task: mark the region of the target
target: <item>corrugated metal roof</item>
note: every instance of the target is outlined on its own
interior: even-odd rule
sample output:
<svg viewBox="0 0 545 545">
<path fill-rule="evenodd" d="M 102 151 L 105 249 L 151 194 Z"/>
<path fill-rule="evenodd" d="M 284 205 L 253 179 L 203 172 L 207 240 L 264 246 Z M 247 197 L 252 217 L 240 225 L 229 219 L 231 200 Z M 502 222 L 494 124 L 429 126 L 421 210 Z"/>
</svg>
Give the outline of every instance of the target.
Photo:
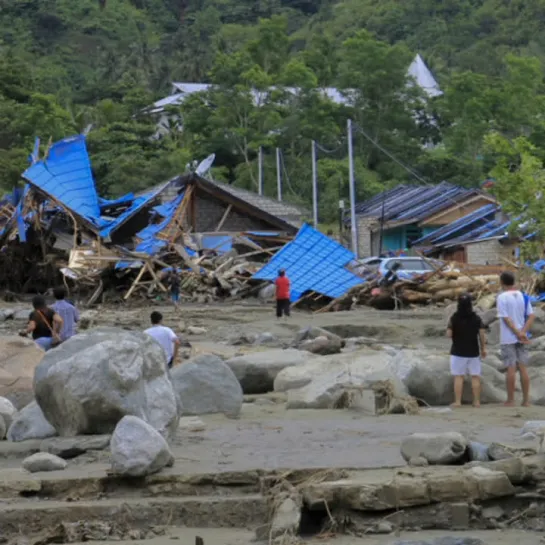
<svg viewBox="0 0 545 545">
<path fill-rule="evenodd" d="M 98 198 L 93 178 L 84 135 L 79 135 L 54 143 L 50 148 L 46 158 L 36 162 L 23 173 L 23 177 L 31 184 L 59 202 L 78 215 L 88 220 L 100 217 L 100 210 Z"/>
<path fill-rule="evenodd" d="M 452 238 L 457 235 L 461 235 L 462 231 L 470 229 L 473 230 L 477 226 L 481 226 L 486 224 L 493 220 L 498 208 L 496 204 L 490 204 L 484 206 L 465 216 L 456 220 L 413 242 L 411 246 L 416 246 L 433 245 L 448 239 Z"/>
<path fill-rule="evenodd" d="M 443 182 L 434 186 L 417 186 L 401 185 L 391 190 L 386 191 L 362 203 L 356 204 L 356 214 L 361 216 L 381 218 L 384 212 L 384 222 L 397 222 L 410 223 L 420 221 L 452 206 L 461 202 L 471 196 L 478 194 L 477 190 L 458 187 L 447 182 Z"/>
<path fill-rule="evenodd" d="M 291 301 L 298 300 L 306 291 L 313 291 L 334 298 L 341 296 L 354 286 L 365 282 L 362 278 L 347 270 L 345 266 L 355 258 L 354 254 L 335 241 L 305 224 L 294 239 L 273 256 L 267 264 L 252 277 L 256 279 L 272 281 L 276 279 L 279 269 L 284 268 L 291 282 Z"/>
</svg>

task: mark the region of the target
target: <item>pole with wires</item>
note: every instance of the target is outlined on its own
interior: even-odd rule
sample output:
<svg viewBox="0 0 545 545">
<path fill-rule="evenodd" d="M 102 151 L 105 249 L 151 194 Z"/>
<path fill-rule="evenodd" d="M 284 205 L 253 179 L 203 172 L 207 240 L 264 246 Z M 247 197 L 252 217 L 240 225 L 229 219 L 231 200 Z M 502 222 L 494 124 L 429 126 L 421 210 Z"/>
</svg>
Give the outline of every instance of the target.
<svg viewBox="0 0 545 545">
<path fill-rule="evenodd" d="M 258 155 L 258 191 L 259 195 L 263 195 L 263 149 L 260 145 Z"/>
<path fill-rule="evenodd" d="M 313 220 L 314 228 L 317 229 L 318 227 L 318 187 L 317 166 L 316 147 L 316 143 L 313 139 L 312 144 L 312 186 L 313 208 Z"/>
<path fill-rule="evenodd" d="M 351 225 L 351 239 L 352 251 L 357 259 L 358 255 L 358 249 L 357 230 L 355 206 L 355 182 L 354 171 L 353 152 L 352 129 L 352 122 L 349 118 L 347 121 L 348 157 L 349 165 L 349 187 L 350 203 Z"/>
<path fill-rule="evenodd" d="M 282 184 L 281 161 L 281 152 L 280 148 L 276 148 L 276 159 L 277 181 L 277 189 L 278 201 L 281 202 L 282 200 Z"/>
</svg>

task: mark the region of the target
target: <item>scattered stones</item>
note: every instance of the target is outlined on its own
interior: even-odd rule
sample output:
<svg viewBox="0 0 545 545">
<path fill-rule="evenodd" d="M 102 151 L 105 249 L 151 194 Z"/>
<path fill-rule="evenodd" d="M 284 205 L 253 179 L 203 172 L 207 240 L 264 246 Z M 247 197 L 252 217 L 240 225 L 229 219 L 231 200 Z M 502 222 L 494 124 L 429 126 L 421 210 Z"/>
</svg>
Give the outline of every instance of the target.
<svg viewBox="0 0 545 545">
<path fill-rule="evenodd" d="M 468 447 L 469 457 L 470 461 L 478 461 L 485 462 L 490 460 L 488 452 L 489 446 L 475 441 L 471 441 L 468 443 Z"/>
<path fill-rule="evenodd" d="M 308 351 L 308 352 L 319 355 L 328 355 L 340 353 L 343 346 L 343 341 L 339 338 L 336 339 L 325 336 L 322 336 L 302 341 L 298 346 L 299 349 Z"/>
<path fill-rule="evenodd" d="M 44 452 L 38 452 L 24 459 L 22 463 L 22 468 L 32 473 L 39 472 L 56 471 L 65 469 L 67 466 L 67 462 L 58 456 Z"/>
<path fill-rule="evenodd" d="M 156 473 L 162 469 L 173 464 L 174 458 L 164 437 L 154 428 L 139 418 L 132 416 L 124 416 L 117 425 L 112 436 L 110 446 L 111 451 L 112 473 L 122 475 L 136 477 L 140 477 Z"/>
<path fill-rule="evenodd" d="M 103 450 L 109 447 L 111 435 L 96 435 L 94 436 L 64 437 L 56 437 L 45 439 L 40 446 L 40 451 L 55 455 L 66 460 L 74 458 L 83 454 L 88 451 L 97 450 Z"/>
<path fill-rule="evenodd" d="M 17 336 L 8 336 L 6 337 L 0 337 L 0 396 L 8 397 L 13 402 L 21 409 L 21 405 L 17 403 L 17 397 L 26 394 L 33 396 L 32 385 L 35 369 L 45 355 L 44 351 L 37 346 L 35 342 L 30 339 Z M 28 311 L 25 316 L 28 320 Z"/>
<path fill-rule="evenodd" d="M 408 462 L 409 467 L 410 466 L 417 467 L 425 467 L 429 465 L 429 463 L 427 459 L 421 456 L 415 456 L 417 457 L 412 457 Z"/>
<path fill-rule="evenodd" d="M 9 428 L 17 415 L 17 411 L 13 404 L 7 399 L 3 397 L 0 397 L 0 415 L 5 425 L 5 430 L 3 436 L 0 431 L 0 439 L 4 439 L 6 435 L 6 432 Z"/>
<path fill-rule="evenodd" d="M 191 432 L 198 432 L 206 430 L 206 425 L 200 418 L 196 417 L 181 417 L 179 423 L 178 429 Z"/>
<path fill-rule="evenodd" d="M 274 514 L 271 525 L 270 536 L 273 539 L 284 535 L 287 533 L 293 535 L 297 535 L 301 519 L 301 503 L 296 501 L 290 497 L 288 497 L 279 505 Z"/>
<path fill-rule="evenodd" d="M 43 439 L 57 435 L 55 428 L 51 425 L 45 417 L 39 405 L 34 400 L 19 412 L 9 429 L 7 435 L 8 440 L 16 442 L 23 441 L 30 439 Z"/>
<path fill-rule="evenodd" d="M 177 398 L 166 369 L 164 352 L 158 343 L 143 333 L 111 328 L 91 330 L 70 339 L 54 350 L 48 352 L 36 369 L 34 383 L 36 398 L 46 417 L 53 425 L 61 436 L 111 433 L 121 418 L 126 415 L 134 415 L 143 419 L 164 435 L 174 434 L 178 423 L 178 407 Z"/>
<path fill-rule="evenodd" d="M 187 333 L 191 335 L 199 336 L 200 335 L 204 335 L 209 332 L 206 328 L 194 326 L 189 326 L 187 329 Z"/>
<path fill-rule="evenodd" d="M 243 401 L 243 392 L 240 384 L 230 367 L 217 356 L 209 354 L 204 354 L 191 359 L 182 365 L 174 367 L 171 372 L 171 380 L 177 393 L 182 401 L 184 414 L 191 415 L 222 413 L 229 417 L 236 418 L 240 413 Z"/>
<path fill-rule="evenodd" d="M 416 457 L 420 457 L 424 458 L 431 464 L 437 464 L 446 465 L 455 463 L 462 458 L 468 445 L 464 436 L 456 432 L 446 432 L 442 433 L 415 433 L 404 439 L 401 445 L 401 453 L 404 459 L 408 461 Z"/>
<path fill-rule="evenodd" d="M 245 394 L 259 394 L 269 392 L 273 390 L 274 381 L 279 372 L 288 367 L 298 366 L 308 361 L 311 357 L 310 353 L 303 351 L 292 349 L 283 350 L 281 349 L 275 349 L 262 352 L 256 352 L 247 354 L 229 359 L 226 363 L 231 369 L 240 383 Z"/>
</svg>

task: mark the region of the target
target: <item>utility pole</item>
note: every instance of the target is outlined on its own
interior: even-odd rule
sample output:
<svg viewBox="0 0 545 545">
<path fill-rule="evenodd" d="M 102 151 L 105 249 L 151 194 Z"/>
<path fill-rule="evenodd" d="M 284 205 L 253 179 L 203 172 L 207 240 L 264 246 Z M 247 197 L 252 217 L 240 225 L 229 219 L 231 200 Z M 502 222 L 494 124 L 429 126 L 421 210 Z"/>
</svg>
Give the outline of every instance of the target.
<svg viewBox="0 0 545 545">
<path fill-rule="evenodd" d="M 316 143 L 313 139 L 312 144 L 312 185 L 313 207 L 313 218 L 314 228 L 317 229 L 318 227 L 318 189 L 317 168 Z"/>
<path fill-rule="evenodd" d="M 258 158 L 258 191 L 259 195 L 263 195 L 263 149 L 260 145 L 259 149 Z"/>
<path fill-rule="evenodd" d="M 349 168 L 349 187 L 350 203 L 351 225 L 351 239 L 352 251 L 357 259 L 358 255 L 358 251 L 357 228 L 355 206 L 355 182 L 354 173 L 353 152 L 352 129 L 352 122 L 349 118 L 347 121 L 348 154 Z"/>
<path fill-rule="evenodd" d="M 276 158 L 277 180 L 277 189 L 278 201 L 282 202 L 282 184 L 281 161 L 281 152 L 280 148 L 276 148 Z"/>
</svg>

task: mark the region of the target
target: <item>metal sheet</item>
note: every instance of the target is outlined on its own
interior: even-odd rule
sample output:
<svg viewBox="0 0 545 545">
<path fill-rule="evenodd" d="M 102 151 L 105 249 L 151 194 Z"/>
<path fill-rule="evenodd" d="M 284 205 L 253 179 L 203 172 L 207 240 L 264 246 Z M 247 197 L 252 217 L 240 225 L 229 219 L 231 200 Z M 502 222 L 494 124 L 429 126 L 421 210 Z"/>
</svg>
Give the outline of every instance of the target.
<svg viewBox="0 0 545 545">
<path fill-rule="evenodd" d="M 363 279 L 348 271 L 345 266 L 356 258 L 354 254 L 340 244 L 305 224 L 300 230 L 294 240 L 286 245 L 259 271 L 252 278 L 272 281 L 276 279 L 279 269 L 284 268 L 291 282 L 291 300 L 294 301 L 300 298 L 302 294 L 308 291 L 314 291 L 332 298 L 341 296 L 354 286 L 363 283 Z"/>
</svg>

